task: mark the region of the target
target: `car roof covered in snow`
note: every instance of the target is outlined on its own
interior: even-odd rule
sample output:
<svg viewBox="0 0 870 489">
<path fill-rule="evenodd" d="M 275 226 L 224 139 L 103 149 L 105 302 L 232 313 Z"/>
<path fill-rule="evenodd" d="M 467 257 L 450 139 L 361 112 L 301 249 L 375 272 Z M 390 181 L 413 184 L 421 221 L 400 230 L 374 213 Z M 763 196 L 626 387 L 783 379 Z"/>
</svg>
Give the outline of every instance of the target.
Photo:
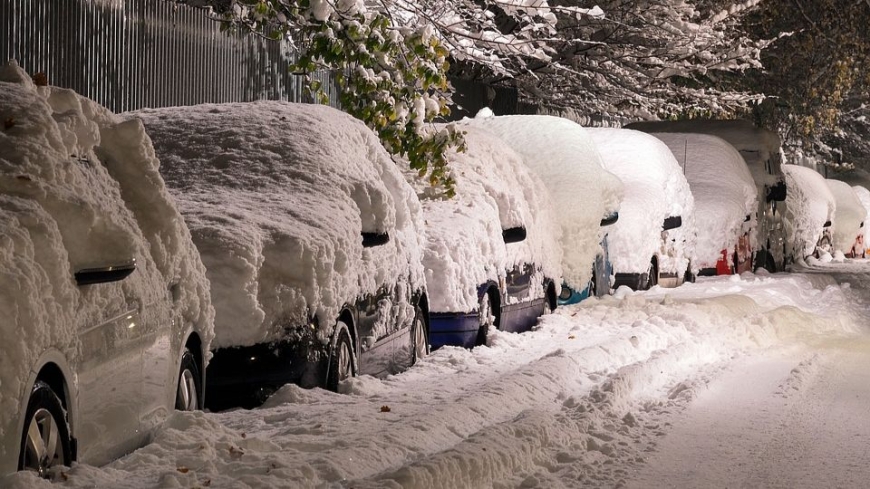
<svg viewBox="0 0 870 489">
<path fill-rule="evenodd" d="M 851 185 L 840 180 L 826 179 L 826 183 L 835 199 L 836 207 L 833 222 L 833 248 L 848 254 L 851 250 L 857 237 L 863 234 L 863 224 L 867 216 L 867 212 Z"/>
<path fill-rule="evenodd" d="M 423 289 L 422 248 L 418 232 L 420 209 L 416 195 L 370 129 L 348 115 L 327 106 L 270 101 L 248 103 L 210 104 L 188 107 L 141 110 L 127 116 L 143 119 L 161 162 L 161 170 L 190 227 L 207 268 L 216 304 L 216 347 L 243 346 L 280 339 L 291 332 L 284 329 L 307 324 L 309 315 L 318 315 L 320 341 L 326 342 L 343 305 L 375 292 L 383 285 L 405 284 L 416 290 Z M 363 249 L 361 233 L 389 233 L 388 244 Z"/>
<path fill-rule="evenodd" d="M 494 116 L 488 111 L 482 111 L 476 118 L 463 120 L 464 125 L 484 128 L 502 139 L 504 143 L 523 156 L 525 164 L 542 180 L 559 212 L 557 216 L 562 230 L 561 239 L 563 253 L 563 278 L 566 283 L 577 289 L 583 289 L 591 278 L 593 261 L 601 248 L 599 243 L 602 235 L 600 228 L 601 219 L 619 210 L 623 189 L 621 181 L 604 167 L 595 144 L 582 126 L 564 118 L 541 115 Z"/>
<path fill-rule="evenodd" d="M 506 271 L 524 263 L 535 264 L 546 277 L 553 279 L 558 287 L 561 275 L 561 249 L 557 241 L 561 231 L 548 193 L 539 178 L 526 168 L 521 157 L 501 140 L 481 128 L 467 126 L 462 128 L 467 148 L 463 152 L 450 151 L 447 164 L 456 181 L 454 198 L 440 198 L 429 184 L 412 177 L 421 195 L 427 240 L 424 256 L 431 311 L 436 312 L 462 312 L 474 310 L 478 305 L 477 288 L 488 281 L 499 283 Z M 526 239 L 520 242 L 505 244 L 502 231 L 514 227 L 526 228 Z M 542 296 L 541 290 L 531 290 L 535 297 Z"/>
<path fill-rule="evenodd" d="M 733 248 L 742 232 L 743 224 L 747 216 L 754 220 L 757 207 L 757 187 L 741 155 L 731 144 L 716 136 L 693 133 L 652 133 L 666 144 L 682 166 L 694 198 L 696 227 L 700 230 L 696 245 L 696 254 L 700 267 L 714 266 L 720 255 L 721 250 Z"/>
<path fill-rule="evenodd" d="M 822 234 L 825 223 L 832 220 L 835 214 L 836 201 L 823 176 L 811 168 L 787 164 L 782 167 L 789 190 L 786 199 L 786 206 L 790 218 L 787 223 L 788 235 L 788 242 L 793 243 L 795 252 L 799 254 L 799 258 L 803 258 L 813 253 L 817 243 Z"/>
<path fill-rule="evenodd" d="M 679 263 L 669 264 L 660 262 L 660 271 L 676 272 L 684 269 L 693 252 L 695 235 L 694 199 L 682 169 L 667 145 L 652 135 L 635 130 L 608 128 L 587 128 L 601 154 L 606 168 L 621 179 L 625 187 L 625 192 L 622 202 L 619 221 L 613 225 L 609 233 L 610 256 L 615 270 L 622 273 L 642 273 L 647 271 L 651 258 L 661 248 L 661 234 L 663 222 L 668 217 L 681 216 L 682 226 L 673 231 L 677 248 L 680 252 Z"/>
</svg>

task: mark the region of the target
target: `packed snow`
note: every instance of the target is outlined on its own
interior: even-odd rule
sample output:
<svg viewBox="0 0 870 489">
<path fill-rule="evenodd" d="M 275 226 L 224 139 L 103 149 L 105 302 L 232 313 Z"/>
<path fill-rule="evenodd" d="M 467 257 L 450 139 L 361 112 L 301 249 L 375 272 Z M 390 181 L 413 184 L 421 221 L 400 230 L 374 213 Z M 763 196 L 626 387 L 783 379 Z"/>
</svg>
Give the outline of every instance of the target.
<svg viewBox="0 0 870 489">
<path fill-rule="evenodd" d="M 687 429 L 700 441 L 715 444 L 722 422 L 700 423 L 692 415 L 695 403 L 717 400 L 723 422 L 736 415 L 759 420 L 785 396 L 796 399 L 813 385 L 817 367 L 841 356 L 827 345 L 866 343 L 867 301 L 846 283 L 839 285 L 827 273 L 715 276 L 673 289 L 661 289 L 588 300 L 544 317 L 538 330 L 520 334 L 494 332 L 491 345 L 468 350 L 450 347 L 441 348 L 406 372 L 381 380 L 365 377 L 347 380 L 347 395 L 286 385 L 261 408 L 220 413 L 176 413 L 158 433 L 151 444 L 103 468 L 80 464 L 65 470 L 57 487 L 79 488 L 212 487 L 256 488 L 291 487 L 619 487 L 658 487 L 680 479 L 656 478 L 657 470 L 671 468 L 687 450 L 661 451 L 671 436 L 683 436 Z M 725 459 L 705 458 L 687 451 L 701 462 L 693 466 L 695 476 L 718 475 L 714 486 L 727 485 L 732 478 L 746 477 L 740 472 L 721 474 L 714 469 L 745 459 L 739 452 Z M 822 487 L 832 471 L 868 474 L 866 465 L 850 466 L 831 457 L 827 470 L 803 481 L 803 487 Z M 16 474 L 0 482 L 10 488 L 51 487 L 29 474 Z M 744 388 L 740 404 L 720 396 L 734 392 L 726 388 L 737 373 Z M 851 420 L 865 426 L 866 408 L 854 406 Z M 742 400 L 769 387 L 772 391 L 751 406 Z M 735 434 L 744 445 L 755 439 L 751 430 Z M 815 413 L 809 425 L 824 423 L 824 413 Z M 766 384 L 745 389 L 761 378 Z M 689 483 L 681 487 L 705 487 Z"/>
<path fill-rule="evenodd" d="M 786 219 L 788 242 L 793 243 L 796 260 L 805 258 L 814 253 L 819 240 L 822 236 L 825 223 L 833 219 L 836 209 L 836 202 L 823 176 L 810 168 L 787 164 L 782 166 L 785 175 L 788 191 L 786 199 L 787 214 Z"/>
<path fill-rule="evenodd" d="M 185 225 L 164 186 L 153 152 L 140 122 L 122 120 L 104 108 L 70 90 L 36 85 L 14 61 L 0 68 L 0 119 L 5 123 L 0 135 L 0 315 L 0 336 L 4 337 L 0 360 L 0 440 L 20 441 L 19 435 L 5 436 L 10 431 L 19 432 L 22 406 L 39 360 L 59 352 L 76 369 L 83 360 L 80 353 L 91 351 L 82 344 L 83 333 L 142 303 L 150 319 L 176 320 L 179 327 L 197 330 L 207 351 L 213 335 L 213 314 L 205 270 Z M 94 286 L 77 287 L 74 274 L 80 270 L 127 264 L 134 260 L 136 269 L 126 280 Z M 1 468 L 14 467 L 11 454 L 18 453 L 18 446 L 0 446 Z M 79 389 L 81 379 L 74 375 L 67 379 L 73 389 Z M 177 301 L 167 301 L 167 291 L 172 290 Z"/>
<path fill-rule="evenodd" d="M 127 116 L 143 120 L 161 163 L 161 170 L 184 216 L 207 269 L 216 310 L 214 347 L 245 346 L 276 340 L 296 333 L 285 328 L 307 325 L 310 314 L 319 319 L 318 339 L 326 344 L 341 307 L 388 284 L 401 291 L 424 289 L 420 205 L 413 190 L 371 131 L 360 122 L 334 108 L 274 101 L 141 110 Z M 385 245 L 363 249 L 361 232 L 388 233 L 390 240 Z M 414 311 L 409 305 L 404 317 L 413 318 Z"/>
<path fill-rule="evenodd" d="M 560 240 L 563 254 L 563 281 L 576 290 L 584 290 L 592 276 L 592 265 L 601 250 L 600 241 L 604 234 L 599 225 L 602 219 L 620 210 L 623 186 L 617 177 L 604 169 L 599 153 L 585 129 L 572 121 L 554 116 L 530 115 L 493 116 L 490 110 L 482 110 L 475 119 L 467 120 L 460 127 L 481 127 L 501 138 L 503 143 L 522 155 L 528 168 L 542 180 L 556 207 L 561 228 Z"/>
<path fill-rule="evenodd" d="M 620 178 L 625 186 L 625 194 L 621 204 L 619 221 L 609 229 L 609 245 L 610 257 L 615 273 L 645 273 L 649 269 L 651 257 L 658 256 L 659 269 L 660 273 L 673 273 L 681 276 L 689 266 L 694 254 L 696 236 L 694 199 L 680 164 L 666 144 L 653 136 L 642 132 L 628 129 L 600 128 L 587 129 L 601 154 L 606 168 Z M 665 218 L 681 216 L 682 225 L 678 228 L 667 231 L 667 239 L 672 241 L 669 254 L 662 252 L 664 246 L 662 227 Z"/>
<path fill-rule="evenodd" d="M 677 133 L 652 133 L 656 137 L 666 143 L 683 168 L 695 202 L 695 220 L 698 231 L 695 252 L 698 268 L 715 267 L 722 250 L 733 250 L 739 238 L 747 229 L 755 229 L 758 201 L 755 183 L 743 159 L 734 147 L 719 137 L 701 134 Z M 747 216 L 751 216 L 749 222 L 745 222 Z M 749 235 L 754 239 L 754 232 Z M 751 243 L 754 250 L 756 244 Z"/>
<path fill-rule="evenodd" d="M 448 166 L 456 181 L 455 196 L 449 199 L 440 198 L 430 183 L 411 177 L 421 197 L 425 225 L 426 247 L 423 259 L 431 312 L 469 312 L 478 308 L 478 287 L 488 281 L 501 284 L 507 271 L 527 263 L 537 266 L 532 278 L 535 283 L 543 283 L 545 276 L 558 282 L 562 274 L 562 253 L 558 240 L 561 231 L 549 195 L 540 180 L 523 165 L 522 158 L 499 139 L 480 128 L 464 127 L 467 150 L 450 152 Z M 522 242 L 506 244 L 501 231 L 521 226 L 527 230 L 527 238 Z M 544 291 L 541 287 L 531 287 L 531 299 L 541 297 Z"/>
<path fill-rule="evenodd" d="M 835 199 L 835 206 L 836 210 L 833 221 L 833 249 L 844 254 L 851 254 L 860 235 L 863 244 L 864 223 L 867 216 L 867 212 L 853 188 L 847 183 L 838 180 L 826 179 L 828 187 Z M 860 248 L 856 253 L 861 254 Z M 859 244 L 859 248 L 864 247 Z"/>
</svg>

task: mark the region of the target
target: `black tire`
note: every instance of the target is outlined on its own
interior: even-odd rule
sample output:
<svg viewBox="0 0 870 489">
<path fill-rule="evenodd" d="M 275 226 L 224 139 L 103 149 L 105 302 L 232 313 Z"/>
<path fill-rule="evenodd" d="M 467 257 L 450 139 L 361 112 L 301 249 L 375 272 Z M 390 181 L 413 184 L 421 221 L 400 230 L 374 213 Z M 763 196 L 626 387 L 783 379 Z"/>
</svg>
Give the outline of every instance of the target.
<svg viewBox="0 0 870 489">
<path fill-rule="evenodd" d="M 63 465 L 68 466 L 72 463 L 72 455 L 68 422 L 61 401 L 49 385 L 41 381 L 37 381 L 32 390 L 25 415 L 18 465 L 18 470 L 28 470 L 36 472 L 42 478 L 50 478 L 50 468 Z M 53 447 L 46 446 L 53 443 Z"/>
<path fill-rule="evenodd" d="M 732 256 L 733 262 L 733 269 L 732 273 L 736 275 L 739 271 L 739 259 L 737 251 L 735 251 Z"/>
<path fill-rule="evenodd" d="M 430 346 L 428 342 L 428 333 L 423 312 L 419 305 L 415 307 L 415 316 L 412 328 L 411 337 L 412 359 L 412 364 L 416 364 L 418 360 L 427 356 L 430 352 Z"/>
<path fill-rule="evenodd" d="M 485 292 L 482 296 L 478 310 L 479 314 L 480 324 L 476 341 L 475 346 L 487 345 L 488 328 L 497 324 L 496 317 L 496 312 L 494 311 L 493 302 L 489 292 Z"/>
<path fill-rule="evenodd" d="M 337 392 L 340 383 L 345 380 L 356 375 L 353 345 L 351 341 L 349 330 L 345 322 L 339 321 L 336 326 L 337 336 L 329 360 L 326 384 L 326 389 Z"/>
<path fill-rule="evenodd" d="M 589 298 L 597 296 L 597 291 L 598 287 L 597 280 L 597 273 L 593 267 L 592 275 L 590 283 L 589 292 L 588 296 Z"/>
<path fill-rule="evenodd" d="M 192 352 L 186 347 L 182 356 L 179 369 L 179 374 L 177 382 L 175 409 L 181 411 L 191 411 L 203 409 L 203 399 L 202 378 L 200 369 Z"/>
</svg>

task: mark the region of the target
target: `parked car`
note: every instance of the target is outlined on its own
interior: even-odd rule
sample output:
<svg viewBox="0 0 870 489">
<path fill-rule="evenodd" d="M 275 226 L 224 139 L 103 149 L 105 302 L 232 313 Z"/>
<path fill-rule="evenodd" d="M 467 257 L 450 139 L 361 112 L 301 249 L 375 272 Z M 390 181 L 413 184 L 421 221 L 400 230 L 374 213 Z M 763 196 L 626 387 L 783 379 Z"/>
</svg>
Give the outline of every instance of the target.
<svg viewBox="0 0 870 489">
<path fill-rule="evenodd" d="M 683 169 L 695 201 L 695 219 L 698 232 L 695 250 L 698 275 L 710 275 L 740 273 L 752 270 L 752 260 L 756 225 L 757 191 L 754 181 L 740 153 L 726 141 L 716 136 L 692 133 L 652 133 L 668 146 Z"/>
<path fill-rule="evenodd" d="M 794 243 L 794 257 L 802 260 L 813 256 L 818 257 L 832 252 L 833 235 L 831 228 L 836 210 L 836 201 L 822 175 L 810 168 L 789 164 L 781 166 L 789 189 L 786 204 L 787 212 L 785 219 L 789 242 Z"/>
<path fill-rule="evenodd" d="M 643 132 L 626 129 L 600 128 L 587 129 L 601 154 L 605 167 L 620 178 L 625 186 L 625 194 L 621 204 L 619 220 L 609 233 L 610 254 L 614 272 L 614 288 L 624 285 L 636 290 L 645 290 L 657 285 L 665 287 L 676 287 L 692 277 L 695 271 L 692 266 L 696 239 L 694 199 L 683 171 L 670 149 L 659 139 Z"/>
<path fill-rule="evenodd" d="M 712 120 L 694 119 L 673 121 L 647 121 L 628 124 L 626 128 L 658 133 L 665 132 L 696 133 L 707 134 L 721 137 L 737 149 L 743 157 L 758 189 L 758 198 L 757 223 L 755 237 L 756 248 L 754 269 L 763 268 L 771 272 L 782 271 L 793 258 L 791 254 L 793 246 L 786 239 L 787 233 L 784 227 L 783 217 L 787 211 L 786 199 L 788 187 L 781 166 L 780 150 L 781 142 L 776 132 L 757 127 L 747 120 Z"/>
<path fill-rule="evenodd" d="M 142 119 L 151 137 L 167 183 L 187 221 L 207 269 L 216 309 L 214 351 L 208 374 L 208 408 L 255 405 L 285 383 L 336 390 L 344 379 L 361 374 L 383 376 L 402 371 L 428 352 L 428 300 L 424 284 L 420 208 L 417 197 L 374 133 L 349 115 L 323 105 L 259 102 L 142 110 L 130 115 Z"/>
<path fill-rule="evenodd" d="M 856 185 L 852 187 L 858 198 L 868 215 L 870 217 L 870 190 L 863 186 L 859 185 Z M 865 258 L 870 253 L 870 249 L 868 249 L 868 244 L 870 244 L 863 233 L 860 237 L 860 257 Z M 856 247 L 856 255 L 852 258 L 858 258 L 858 250 Z M 866 224 L 866 218 L 864 222 Z"/>
<path fill-rule="evenodd" d="M 833 251 L 840 251 L 848 258 L 864 257 L 864 223 L 867 216 L 867 212 L 852 186 L 840 180 L 826 179 L 828 187 L 834 197 L 836 210 L 833 221 Z"/>
<path fill-rule="evenodd" d="M 505 144 L 521 155 L 528 168 L 542 180 L 556 207 L 561 230 L 562 263 L 563 281 L 558 300 L 559 304 L 572 304 L 591 296 L 601 296 L 610 293 L 612 272 L 608 252 L 608 228 L 618 220 L 623 185 L 616 176 L 604 169 L 597 148 L 583 127 L 567 119 L 542 115 L 493 116 L 491 111 L 482 111 L 475 119 L 463 121 L 468 126 L 480 127 L 501 138 Z"/>
<path fill-rule="evenodd" d="M 497 138 L 477 127 L 464 127 L 467 150 L 449 153 L 448 166 L 456 181 L 455 195 L 448 200 L 435 193 L 433 187 L 417 178 L 412 178 L 420 192 L 427 241 L 423 260 L 430 300 L 430 341 L 432 348 L 448 345 L 469 347 L 486 344 L 490 327 L 512 332 L 522 332 L 530 329 L 537 323 L 539 316 L 555 309 L 561 272 L 561 250 L 558 243 L 559 228 L 549 196 L 541 181 L 524 166 L 522 158 Z"/>
<path fill-rule="evenodd" d="M 149 141 L 140 122 L 124 122 L 96 103 L 69 90 L 52 87 L 37 87 L 13 61 L 0 68 L 0 120 L 5 121 L 0 141 L 0 318 L 0 476 L 19 470 L 33 471 L 44 478 L 59 474 L 55 468 L 75 462 L 102 465 L 145 444 L 155 429 L 175 409 L 201 409 L 207 352 L 213 335 L 213 312 L 203 266 L 185 226 L 160 177 Z"/>
</svg>

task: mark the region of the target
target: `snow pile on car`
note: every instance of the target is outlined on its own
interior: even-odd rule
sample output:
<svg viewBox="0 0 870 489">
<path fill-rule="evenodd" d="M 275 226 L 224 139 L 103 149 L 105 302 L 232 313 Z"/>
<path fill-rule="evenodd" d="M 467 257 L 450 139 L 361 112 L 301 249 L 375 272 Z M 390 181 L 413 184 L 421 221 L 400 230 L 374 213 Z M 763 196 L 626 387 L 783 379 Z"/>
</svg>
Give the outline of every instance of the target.
<svg viewBox="0 0 870 489">
<path fill-rule="evenodd" d="M 813 253 L 822 234 L 825 223 L 832 220 L 836 209 L 836 201 L 823 177 L 813 169 L 796 165 L 786 164 L 781 167 L 785 175 L 788 192 L 786 197 L 788 242 L 793 243 L 796 258 L 805 258 Z"/>
<path fill-rule="evenodd" d="M 848 183 L 839 180 L 825 179 L 828 187 L 834 197 L 836 210 L 833 221 L 833 248 L 844 253 L 850 253 L 859 235 L 863 237 L 863 225 L 867 215 L 867 211 L 859 199 L 855 191 Z M 859 248 L 858 254 L 862 253 Z"/>
<path fill-rule="evenodd" d="M 499 139 L 479 128 L 469 126 L 464 128 L 467 150 L 463 152 L 452 151 L 448 158 L 448 166 L 456 181 L 455 196 L 449 199 L 438 198 L 428 183 L 412 178 L 418 188 L 424 212 L 427 243 L 424 258 L 431 310 L 437 312 L 461 312 L 475 310 L 478 306 L 477 288 L 489 280 L 498 283 L 505 275 L 505 271 L 526 263 L 535 264 L 545 276 L 532 275 L 534 283 L 543 283 L 544 276 L 554 279 L 559 287 L 562 251 L 557 242 L 561 231 L 548 193 L 542 182 L 523 165 L 522 158 Z M 501 231 L 516 227 L 525 227 L 528 237 L 522 242 L 505 244 Z M 532 298 L 542 297 L 544 289 L 531 287 Z"/>
<path fill-rule="evenodd" d="M 750 216 L 750 227 L 754 229 L 756 224 L 757 194 L 756 186 L 744 160 L 733 146 L 719 137 L 701 134 L 677 133 L 654 133 L 653 135 L 665 143 L 682 166 L 695 201 L 695 222 L 699 231 L 695 251 L 699 268 L 714 267 L 723 249 L 733 250 L 743 232 L 745 217 Z M 750 237 L 754 241 L 755 236 L 753 232 Z"/>
<path fill-rule="evenodd" d="M 618 176 L 625 186 L 625 193 L 620 210 L 619 221 L 613 225 L 609 235 L 610 258 L 615 270 L 621 273 L 646 273 L 649 267 L 650 260 L 661 248 L 663 222 L 666 218 L 680 216 L 683 224 L 678 228 L 668 231 L 669 239 L 674 239 L 675 256 L 659 256 L 659 271 L 663 273 L 683 273 L 694 253 L 696 234 L 693 197 L 682 169 L 668 146 L 654 136 L 634 130 L 605 128 L 589 128 L 588 130 L 601 154 L 606 168 Z"/>
<path fill-rule="evenodd" d="M 153 151 L 139 121 L 123 121 L 100 105 L 67 89 L 35 85 L 18 65 L 11 61 L 0 69 L 0 176 L 0 318 L 0 331 L 4 344 L 0 358 L 0 412 L 18 416 L 19 402 L 32 368 L 46 348 L 56 348 L 74 358 L 80 346 L 79 332 L 130 309 L 130 297 L 157 308 L 170 306 L 166 298 L 171 286 L 178 295 L 171 311 L 155 311 L 156 317 L 174 317 L 199 328 L 206 349 L 211 340 L 213 313 L 205 271 L 185 225 L 164 186 Z M 136 260 L 136 269 L 126 280 L 94 286 L 77 287 L 73 274 L 79 270 L 124 264 Z"/>
<path fill-rule="evenodd" d="M 563 278 L 566 283 L 579 290 L 585 288 L 592 275 L 592 267 L 596 256 L 601 250 L 600 242 L 602 235 L 600 219 L 620 210 L 623 188 L 618 178 L 604 169 L 597 149 L 583 127 L 569 120 L 553 116 L 533 115 L 492 116 L 491 111 L 484 110 L 474 119 L 463 121 L 465 127 L 481 127 L 501 138 L 503 142 L 522 156 L 527 166 L 542 180 L 558 210 L 557 216 L 562 232 L 560 240 L 563 253 Z"/>
<path fill-rule="evenodd" d="M 190 227 L 207 269 L 217 313 L 215 347 L 244 346 L 276 340 L 301 332 L 284 329 L 307 324 L 309 316 L 317 315 L 319 340 L 325 343 L 343 305 L 375 292 L 383 285 L 410 284 L 413 291 L 424 288 L 419 203 L 417 197 L 370 129 L 348 115 L 326 106 L 265 101 L 144 110 L 128 114 L 143 120 L 160 159 L 162 171 Z M 388 244 L 363 249 L 361 233 L 389 233 Z M 413 317 L 413 310 L 402 312 Z"/>
</svg>

